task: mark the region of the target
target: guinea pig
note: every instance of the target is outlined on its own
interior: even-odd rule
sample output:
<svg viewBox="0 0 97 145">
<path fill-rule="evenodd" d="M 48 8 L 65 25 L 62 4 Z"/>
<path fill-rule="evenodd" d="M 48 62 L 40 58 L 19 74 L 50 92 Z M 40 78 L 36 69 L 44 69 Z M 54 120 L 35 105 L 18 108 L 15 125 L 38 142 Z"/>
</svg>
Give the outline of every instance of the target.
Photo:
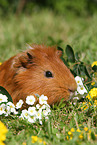
<svg viewBox="0 0 97 145">
<path fill-rule="evenodd" d="M 54 104 L 62 99 L 65 101 L 69 100 L 72 96 L 73 92 L 76 90 L 77 86 L 74 77 L 66 66 L 60 58 L 62 54 L 62 50 L 57 50 L 55 46 L 50 47 L 50 46 L 47 47 L 43 45 L 37 45 L 33 44 L 35 45 L 29 45 L 29 49 L 12 57 L 8 60 L 3 63 L 0 67 L 0 86 L 2 86 L 8 91 L 11 96 L 13 100 L 14 105 L 15 104 L 21 99 L 25 102 L 27 96 L 36 94 L 41 95 L 43 94 L 48 97 L 48 104 L 50 105 Z"/>
</svg>

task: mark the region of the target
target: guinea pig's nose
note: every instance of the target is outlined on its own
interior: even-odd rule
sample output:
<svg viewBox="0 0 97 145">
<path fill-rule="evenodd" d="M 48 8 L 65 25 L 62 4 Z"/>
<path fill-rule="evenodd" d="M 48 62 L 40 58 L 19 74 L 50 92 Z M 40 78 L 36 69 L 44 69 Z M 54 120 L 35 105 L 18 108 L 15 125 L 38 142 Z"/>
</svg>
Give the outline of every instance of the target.
<svg viewBox="0 0 97 145">
<path fill-rule="evenodd" d="M 75 92 L 74 88 L 73 90 L 69 89 L 67 90 L 71 93 L 74 93 Z"/>
<path fill-rule="evenodd" d="M 68 91 L 71 93 L 74 93 L 75 92 L 77 88 L 77 84 L 72 87 L 69 87 Z"/>
</svg>

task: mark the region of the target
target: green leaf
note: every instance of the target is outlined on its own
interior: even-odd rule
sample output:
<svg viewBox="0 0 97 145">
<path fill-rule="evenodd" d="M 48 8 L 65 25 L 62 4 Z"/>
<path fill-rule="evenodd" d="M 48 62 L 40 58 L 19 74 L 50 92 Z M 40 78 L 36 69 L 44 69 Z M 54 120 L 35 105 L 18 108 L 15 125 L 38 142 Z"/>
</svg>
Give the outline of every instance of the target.
<svg viewBox="0 0 97 145">
<path fill-rule="evenodd" d="M 96 138 L 94 132 L 91 132 L 91 137 L 94 141 Z"/>
<path fill-rule="evenodd" d="M 67 45 L 66 48 L 66 53 L 68 58 L 68 62 L 69 61 L 73 63 L 75 62 L 75 56 L 73 50 L 71 46 Z"/>
<path fill-rule="evenodd" d="M 8 102 L 12 102 L 13 104 L 12 98 L 5 88 L 1 86 L 0 87 L 0 94 L 6 95 L 8 98 Z"/>
</svg>

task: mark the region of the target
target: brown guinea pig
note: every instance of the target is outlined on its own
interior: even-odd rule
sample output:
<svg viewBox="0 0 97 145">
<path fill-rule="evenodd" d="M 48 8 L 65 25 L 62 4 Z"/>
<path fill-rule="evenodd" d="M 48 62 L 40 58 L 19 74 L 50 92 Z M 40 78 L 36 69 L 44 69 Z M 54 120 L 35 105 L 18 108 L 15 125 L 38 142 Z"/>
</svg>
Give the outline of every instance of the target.
<svg viewBox="0 0 97 145">
<path fill-rule="evenodd" d="M 43 45 L 31 45 L 29 49 L 11 58 L 3 63 L 0 67 L 0 86 L 2 86 L 8 91 L 11 96 L 13 100 L 14 105 L 15 104 L 21 99 L 25 100 L 27 96 L 32 95 L 38 94 L 40 95 L 44 94 L 44 95 L 48 96 L 48 104 L 51 105 L 57 103 L 55 102 L 60 102 L 61 99 L 64 98 L 64 101 L 69 100 L 76 89 L 77 87 L 74 77 L 71 73 L 69 69 L 68 69 L 60 58 L 62 54 L 62 50 L 57 50 L 56 47 L 47 47 Z"/>
</svg>

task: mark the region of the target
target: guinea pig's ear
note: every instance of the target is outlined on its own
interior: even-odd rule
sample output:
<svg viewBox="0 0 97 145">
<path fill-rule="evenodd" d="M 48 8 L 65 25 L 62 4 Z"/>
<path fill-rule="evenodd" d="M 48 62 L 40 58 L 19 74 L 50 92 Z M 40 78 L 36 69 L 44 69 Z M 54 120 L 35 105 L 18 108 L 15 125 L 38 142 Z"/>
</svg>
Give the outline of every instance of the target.
<svg viewBox="0 0 97 145">
<path fill-rule="evenodd" d="M 23 69 L 23 71 L 26 70 L 26 69 L 31 67 L 33 63 L 33 59 L 34 57 L 32 53 L 28 51 L 24 52 L 18 55 L 14 58 L 13 64 L 13 68 L 15 68 L 22 71 Z"/>
<path fill-rule="evenodd" d="M 60 57 L 63 55 L 63 49 L 62 48 L 58 46 L 57 48 L 56 55 Z"/>
<path fill-rule="evenodd" d="M 28 44 L 26 44 L 28 49 L 32 49 L 31 50 L 35 49 L 35 48 Z"/>
</svg>

